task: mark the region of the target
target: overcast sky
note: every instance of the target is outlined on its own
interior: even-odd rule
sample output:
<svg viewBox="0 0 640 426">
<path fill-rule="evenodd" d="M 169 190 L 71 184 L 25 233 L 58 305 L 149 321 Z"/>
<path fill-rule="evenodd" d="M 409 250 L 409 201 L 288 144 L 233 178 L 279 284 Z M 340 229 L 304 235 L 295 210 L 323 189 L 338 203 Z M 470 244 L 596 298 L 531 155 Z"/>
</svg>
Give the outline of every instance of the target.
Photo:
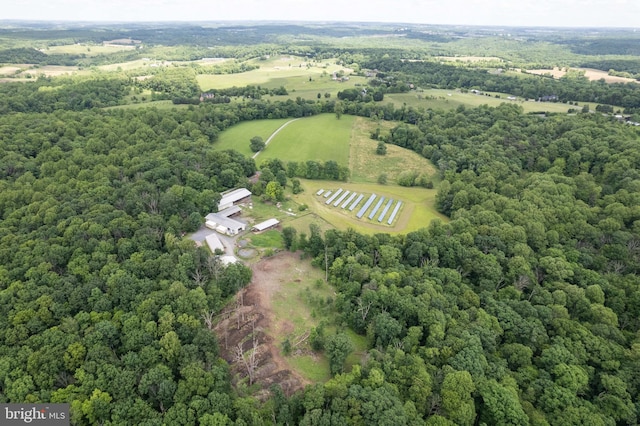
<svg viewBox="0 0 640 426">
<path fill-rule="evenodd" d="M 250 20 L 309 21 L 349 21 L 512 26 L 627 27 L 640 28 L 640 0 L 2 0 L 0 19 L 91 21 L 203 21 Z"/>
</svg>

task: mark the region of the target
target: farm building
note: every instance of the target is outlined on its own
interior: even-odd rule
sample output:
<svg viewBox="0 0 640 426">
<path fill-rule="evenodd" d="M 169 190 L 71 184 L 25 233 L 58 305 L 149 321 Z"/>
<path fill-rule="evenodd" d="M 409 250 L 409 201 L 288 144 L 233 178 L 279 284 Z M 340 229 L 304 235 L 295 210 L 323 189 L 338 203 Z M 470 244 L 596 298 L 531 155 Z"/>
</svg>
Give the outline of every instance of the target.
<svg viewBox="0 0 640 426">
<path fill-rule="evenodd" d="M 260 232 L 276 227 L 280 223 L 277 219 L 273 218 L 257 224 L 252 227 L 253 232 Z"/>
<path fill-rule="evenodd" d="M 213 254 L 217 251 L 215 250 L 220 250 L 224 252 L 224 247 L 222 243 L 216 234 L 209 234 L 205 239 L 206 242 Z"/>
<path fill-rule="evenodd" d="M 246 223 L 230 218 L 221 213 L 210 213 L 204 218 L 206 219 L 205 224 L 207 228 L 215 230 L 220 233 L 228 235 L 235 235 L 242 231 L 246 230 Z"/>
<path fill-rule="evenodd" d="M 232 206 L 216 213 L 219 215 L 227 218 L 239 216 L 242 210 L 239 206 Z"/>
<path fill-rule="evenodd" d="M 218 211 L 224 210 L 237 204 L 242 202 L 249 201 L 252 194 L 248 189 L 244 188 L 240 188 L 223 193 L 221 193 L 222 197 L 218 205 Z"/>
</svg>

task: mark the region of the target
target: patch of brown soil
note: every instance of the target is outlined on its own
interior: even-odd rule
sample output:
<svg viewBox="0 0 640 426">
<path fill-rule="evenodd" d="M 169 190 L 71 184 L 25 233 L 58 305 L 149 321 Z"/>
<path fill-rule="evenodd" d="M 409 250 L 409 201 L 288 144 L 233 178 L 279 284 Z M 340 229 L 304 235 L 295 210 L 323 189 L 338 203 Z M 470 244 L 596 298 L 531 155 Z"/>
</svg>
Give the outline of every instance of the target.
<svg viewBox="0 0 640 426">
<path fill-rule="evenodd" d="M 268 388 L 274 384 L 279 384 L 288 396 L 304 387 L 308 382 L 290 369 L 277 344 L 266 330 L 293 331 L 294 325 L 286 320 L 275 322 L 271 301 L 284 282 L 291 279 L 291 271 L 294 270 L 298 255 L 288 252 L 282 252 L 274 256 L 262 260 L 254 265 L 252 283 L 236 295 L 235 301 L 226 306 L 222 318 L 214 329 L 218 338 L 222 357 L 231 365 L 236 381 L 252 378 L 253 383 L 259 384 L 262 390 L 258 396 L 264 398 L 268 396 Z"/>
</svg>

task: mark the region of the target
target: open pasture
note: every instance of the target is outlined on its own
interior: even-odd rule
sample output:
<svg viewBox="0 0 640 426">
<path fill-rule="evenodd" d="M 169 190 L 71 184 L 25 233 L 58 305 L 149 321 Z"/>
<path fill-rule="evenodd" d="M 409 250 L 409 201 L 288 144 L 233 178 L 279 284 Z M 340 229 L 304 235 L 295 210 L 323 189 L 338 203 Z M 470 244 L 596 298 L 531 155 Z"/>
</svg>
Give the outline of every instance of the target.
<svg viewBox="0 0 640 426">
<path fill-rule="evenodd" d="M 20 71 L 24 68 L 19 66 L 13 65 L 9 65 L 5 66 L 0 66 L 0 76 L 11 76 L 16 74 L 20 72 Z"/>
<path fill-rule="evenodd" d="M 524 113 L 534 112 L 567 113 L 570 108 L 575 108 L 574 106 L 562 103 L 529 101 L 523 99 L 507 100 L 508 94 L 491 92 L 488 96 L 470 92 L 464 93 L 455 90 L 433 89 L 397 94 L 386 94 L 384 98 L 383 102 L 398 105 L 406 104 L 408 106 L 436 109 L 454 109 L 461 105 L 468 107 L 477 107 L 481 105 L 487 105 L 491 107 L 496 107 L 503 103 L 515 103 L 523 107 Z M 596 108 L 594 103 L 592 109 Z M 500 98 L 495 97 L 496 93 Z"/>
<path fill-rule="evenodd" d="M 270 158 L 277 158 L 285 161 L 301 161 L 314 160 L 322 162 L 332 160 L 345 167 L 348 163 L 349 149 L 353 124 L 356 117 L 344 115 L 339 120 L 332 114 L 322 114 L 315 116 L 301 119 L 291 123 L 282 129 L 256 158 L 256 162 L 259 164 Z"/>
<path fill-rule="evenodd" d="M 157 62 L 153 61 L 141 59 L 130 61 L 126 62 L 104 65 L 99 66 L 98 69 L 105 71 L 127 71 L 142 68 L 148 67 Z"/>
<path fill-rule="evenodd" d="M 54 46 L 50 46 L 44 49 L 43 52 L 50 55 L 61 54 L 66 54 L 92 56 L 103 55 L 130 50 L 134 50 L 136 46 L 130 45 L 114 45 L 92 44 L 86 44 L 74 44 Z"/>
<path fill-rule="evenodd" d="M 159 110 L 186 109 L 189 107 L 183 104 L 179 105 L 174 104 L 171 100 L 157 100 L 155 101 L 151 101 L 136 103 L 107 107 L 104 109 L 130 109 L 151 108 L 155 108 Z"/>
<path fill-rule="evenodd" d="M 306 58 L 287 56 L 281 56 L 262 60 L 253 60 L 248 62 L 253 65 L 257 65 L 261 68 L 241 73 L 216 75 L 208 74 L 197 75 L 198 82 L 202 90 L 219 89 L 229 88 L 234 86 L 259 85 L 264 87 L 275 88 L 285 84 L 289 91 L 290 87 L 284 83 L 297 80 L 304 81 L 323 79 L 330 81 L 334 72 L 344 71 L 347 75 L 352 70 L 339 66 L 329 59 L 325 62 L 309 62 Z M 291 88 L 296 90 L 295 83 Z"/>
<path fill-rule="evenodd" d="M 409 188 L 393 185 L 381 185 L 370 183 L 347 183 L 341 182 L 302 180 L 302 184 L 305 190 L 303 193 L 291 196 L 293 200 L 301 204 L 307 204 L 312 212 L 320 218 L 338 229 L 344 230 L 350 228 L 362 233 L 371 234 L 383 232 L 394 234 L 411 232 L 427 226 L 434 219 L 449 220 L 444 216 L 437 212 L 435 208 L 435 196 L 438 190 L 413 187 Z M 349 210 L 350 206 L 343 209 L 341 206 L 344 202 L 335 207 L 334 203 L 326 204 L 327 198 L 315 194 L 321 189 L 335 191 L 339 188 L 366 195 L 354 210 Z M 382 196 L 387 200 L 392 199 L 403 202 L 396 217 L 390 226 L 387 221 L 395 205 L 395 201 L 382 222 L 377 220 L 387 202 L 385 201 L 372 219 L 367 218 Z M 361 219 L 356 218 L 357 213 L 372 193 L 378 195 Z"/>
<path fill-rule="evenodd" d="M 55 77 L 65 75 L 87 75 L 91 72 L 87 70 L 81 70 L 77 67 L 73 66 L 65 66 L 47 65 L 45 66 L 35 66 L 24 71 L 17 76 L 22 77 L 26 77 L 28 74 L 34 77 L 43 75 L 47 77 Z"/>
<path fill-rule="evenodd" d="M 461 62 L 474 63 L 487 61 L 500 62 L 503 60 L 499 57 L 491 56 L 484 57 L 482 56 L 439 56 L 435 58 L 445 62 Z"/>
<path fill-rule="evenodd" d="M 250 139 L 255 136 L 260 136 L 265 142 L 269 136 L 290 119 L 273 119 L 271 120 L 258 120 L 240 123 L 226 130 L 219 135 L 219 139 L 214 143 L 214 147 L 219 150 L 225 150 L 232 149 L 237 151 L 248 157 L 254 154 L 250 149 Z"/>
<path fill-rule="evenodd" d="M 349 167 L 351 171 L 351 182 L 365 182 L 374 183 L 382 173 L 386 174 L 388 183 L 396 183 L 399 175 L 403 172 L 409 170 L 415 170 L 433 176 L 436 172 L 435 168 L 430 161 L 414 151 L 387 143 L 387 155 L 377 155 L 376 150 L 378 142 L 370 138 L 370 134 L 379 126 L 382 134 L 385 134 L 398 123 L 383 121 L 377 122 L 361 117 L 357 117 L 354 122 L 350 147 L 349 162 Z"/>
</svg>

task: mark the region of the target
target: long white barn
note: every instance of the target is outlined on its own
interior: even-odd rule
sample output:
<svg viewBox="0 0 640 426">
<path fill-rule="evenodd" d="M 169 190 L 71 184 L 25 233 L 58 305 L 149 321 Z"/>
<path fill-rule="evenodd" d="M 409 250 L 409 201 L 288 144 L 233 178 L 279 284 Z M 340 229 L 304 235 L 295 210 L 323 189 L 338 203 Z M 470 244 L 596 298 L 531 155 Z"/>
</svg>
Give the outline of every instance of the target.
<svg viewBox="0 0 640 426">
<path fill-rule="evenodd" d="M 218 211 L 224 210 L 233 206 L 237 203 L 244 200 L 248 200 L 252 193 L 248 189 L 244 188 L 239 188 L 223 193 L 221 193 L 222 197 L 218 205 Z"/>
</svg>

